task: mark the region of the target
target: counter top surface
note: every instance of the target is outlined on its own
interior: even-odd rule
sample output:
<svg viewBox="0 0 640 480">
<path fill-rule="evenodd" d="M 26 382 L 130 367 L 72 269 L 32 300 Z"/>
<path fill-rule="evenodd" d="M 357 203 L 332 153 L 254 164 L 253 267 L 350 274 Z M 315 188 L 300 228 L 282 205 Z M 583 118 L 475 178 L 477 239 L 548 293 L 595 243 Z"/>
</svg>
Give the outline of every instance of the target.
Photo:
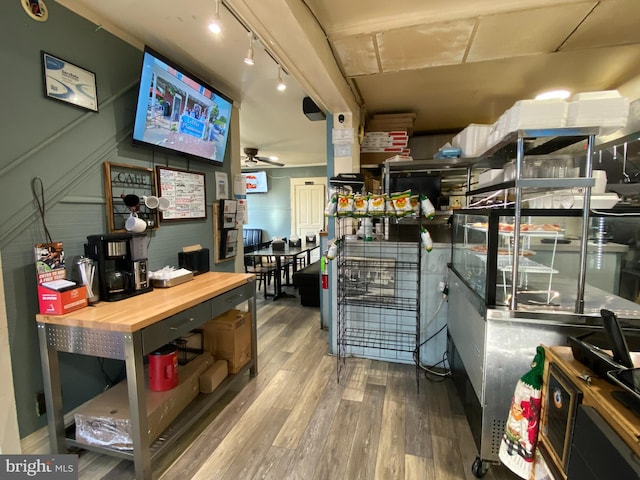
<svg viewBox="0 0 640 480">
<path fill-rule="evenodd" d="M 86 307 L 64 315 L 36 315 L 37 322 L 41 323 L 124 332 L 135 332 L 186 309 L 225 293 L 235 288 L 255 280 L 254 274 L 217 272 L 208 272 L 197 276 L 191 281 L 169 288 L 156 288 L 150 292 L 115 302 L 109 302 L 101 301 L 95 305 Z"/>
</svg>

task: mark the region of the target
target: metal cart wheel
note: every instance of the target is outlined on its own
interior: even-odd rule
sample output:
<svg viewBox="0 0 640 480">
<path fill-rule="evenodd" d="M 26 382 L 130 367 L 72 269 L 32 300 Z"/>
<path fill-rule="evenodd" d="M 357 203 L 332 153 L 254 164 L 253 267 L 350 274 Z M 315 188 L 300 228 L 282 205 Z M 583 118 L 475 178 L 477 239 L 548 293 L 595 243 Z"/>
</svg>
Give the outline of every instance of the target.
<svg viewBox="0 0 640 480">
<path fill-rule="evenodd" d="M 488 465 L 484 464 L 483 463 L 483 462 L 479 456 L 477 456 L 472 465 L 471 470 L 473 474 L 476 478 L 480 478 L 484 477 L 488 470 Z"/>
</svg>

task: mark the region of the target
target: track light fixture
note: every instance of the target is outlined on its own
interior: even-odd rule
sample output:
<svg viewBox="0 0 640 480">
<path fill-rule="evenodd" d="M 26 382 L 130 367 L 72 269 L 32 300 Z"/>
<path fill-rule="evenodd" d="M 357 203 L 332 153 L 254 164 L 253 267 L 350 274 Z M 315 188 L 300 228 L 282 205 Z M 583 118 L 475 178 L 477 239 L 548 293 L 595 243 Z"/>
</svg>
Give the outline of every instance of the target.
<svg viewBox="0 0 640 480">
<path fill-rule="evenodd" d="M 247 54 L 245 58 L 244 57 L 244 62 L 249 65 L 254 65 L 254 60 L 253 39 L 253 35 L 251 31 L 248 32 L 249 38 L 249 46 Z"/>
<path fill-rule="evenodd" d="M 221 0 L 215 0 L 215 13 L 213 21 L 208 26 L 209 30 L 215 34 L 219 34 L 221 32 L 220 11 L 220 4 Z"/>
<path fill-rule="evenodd" d="M 282 78 L 282 69 L 280 65 L 278 65 L 278 79 L 277 90 L 280 91 L 284 91 L 287 87 Z"/>
</svg>

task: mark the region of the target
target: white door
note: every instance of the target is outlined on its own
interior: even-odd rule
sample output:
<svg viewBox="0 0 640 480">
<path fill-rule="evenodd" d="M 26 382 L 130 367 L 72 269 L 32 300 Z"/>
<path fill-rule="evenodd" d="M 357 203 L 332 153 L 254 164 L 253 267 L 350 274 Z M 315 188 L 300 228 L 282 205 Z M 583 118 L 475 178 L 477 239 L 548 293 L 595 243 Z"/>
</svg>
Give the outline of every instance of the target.
<svg viewBox="0 0 640 480">
<path fill-rule="evenodd" d="M 319 231 L 323 230 L 325 226 L 325 221 L 324 212 L 326 200 L 325 198 L 326 178 L 322 177 L 316 177 L 312 178 L 291 178 L 291 204 L 292 218 L 291 231 L 296 233 L 297 236 L 304 239 L 307 234 L 313 234 L 317 235 Z"/>
</svg>

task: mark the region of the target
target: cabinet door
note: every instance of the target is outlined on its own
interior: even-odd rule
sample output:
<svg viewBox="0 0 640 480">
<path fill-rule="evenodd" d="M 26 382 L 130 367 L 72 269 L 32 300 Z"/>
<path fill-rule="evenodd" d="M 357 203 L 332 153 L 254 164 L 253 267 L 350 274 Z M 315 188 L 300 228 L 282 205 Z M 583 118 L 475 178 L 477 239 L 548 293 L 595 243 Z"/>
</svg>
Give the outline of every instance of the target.
<svg viewBox="0 0 640 480">
<path fill-rule="evenodd" d="M 640 460 L 611 427 L 592 407 L 580 405 L 577 412 L 575 429 L 567 473 L 569 479 L 592 480 L 625 479 L 640 479 Z"/>
</svg>

